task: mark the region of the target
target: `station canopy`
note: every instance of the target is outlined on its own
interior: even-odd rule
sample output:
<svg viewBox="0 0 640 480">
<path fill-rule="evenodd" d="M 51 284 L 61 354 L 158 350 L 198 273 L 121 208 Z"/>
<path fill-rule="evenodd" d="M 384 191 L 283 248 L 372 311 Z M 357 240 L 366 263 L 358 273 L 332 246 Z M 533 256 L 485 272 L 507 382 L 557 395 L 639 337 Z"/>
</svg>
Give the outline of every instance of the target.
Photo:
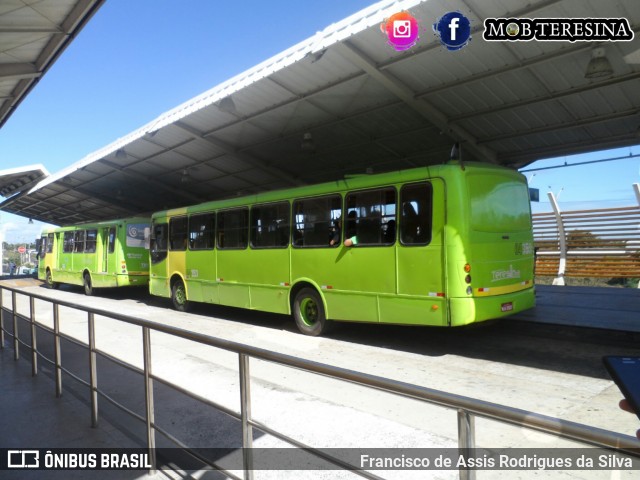
<svg viewBox="0 0 640 480">
<path fill-rule="evenodd" d="M 164 114 L 139 129 L 88 156 L 60 172 L 43 179 L 33 188 L 5 199 L 0 208 L 30 218 L 61 225 L 134 215 L 275 189 L 336 180 L 351 175 L 374 173 L 448 162 L 453 143 L 460 143 L 464 162 L 474 160 L 519 168 L 540 159 L 640 143 L 640 2 L 633 0 L 610 2 L 585 2 L 581 0 L 487 0 L 454 4 L 471 20 L 471 43 L 458 51 L 448 51 L 433 32 L 432 24 L 455 6 L 449 2 L 412 0 L 403 2 L 382 1 L 329 27 L 297 45 Z M 482 39 L 485 18 L 627 18 L 636 37 L 631 41 L 603 42 L 518 41 L 489 42 Z M 420 39 L 415 46 L 401 53 L 389 45 L 380 24 L 403 9 L 420 21 Z"/>
<path fill-rule="evenodd" d="M 4 124 L 20 103 L 38 82 L 91 17 L 99 8 L 104 0 L 1 0 L 0 5 L 0 127 Z"/>
</svg>

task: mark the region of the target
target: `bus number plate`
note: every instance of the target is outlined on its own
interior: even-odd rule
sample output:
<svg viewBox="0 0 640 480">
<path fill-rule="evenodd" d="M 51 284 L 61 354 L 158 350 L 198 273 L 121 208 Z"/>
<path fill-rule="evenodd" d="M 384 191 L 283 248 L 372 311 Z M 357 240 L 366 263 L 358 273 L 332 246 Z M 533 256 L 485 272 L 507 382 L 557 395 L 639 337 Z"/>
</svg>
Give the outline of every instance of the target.
<svg viewBox="0 0 640 480">
<path fill-rule="evenodd" d="M 513 309 L 513 303 L 511 302 L 507 302 L 509 303 L 505 303 L 501 304 L 501 311 L 503 312 L 512 311 Z"/>
</svg>

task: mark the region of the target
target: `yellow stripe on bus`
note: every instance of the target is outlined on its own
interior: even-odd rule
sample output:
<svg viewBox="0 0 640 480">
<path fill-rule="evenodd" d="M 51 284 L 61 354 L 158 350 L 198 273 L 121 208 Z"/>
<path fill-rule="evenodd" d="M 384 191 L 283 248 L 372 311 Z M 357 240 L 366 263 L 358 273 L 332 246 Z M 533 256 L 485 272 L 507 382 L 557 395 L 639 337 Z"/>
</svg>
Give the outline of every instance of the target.
<svg viewBox="0 0 640 480">
<path fill-rule="evenodd" d="M 523 282 L 519 282 L 515 284 L 503 286 L 492 287 L 478 288 L 474 290 L 475 296 L 484 296 L 499 295 L 517 292 L 528 288 L 532 286 L 532 281 L 528 280 Z"/>
</svg>

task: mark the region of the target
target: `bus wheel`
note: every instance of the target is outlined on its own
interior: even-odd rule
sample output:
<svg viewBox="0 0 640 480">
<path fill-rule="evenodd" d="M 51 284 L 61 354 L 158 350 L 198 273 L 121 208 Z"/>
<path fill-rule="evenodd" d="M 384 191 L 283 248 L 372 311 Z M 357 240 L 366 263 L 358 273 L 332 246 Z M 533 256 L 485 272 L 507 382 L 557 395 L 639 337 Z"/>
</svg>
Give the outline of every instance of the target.
<svg viewBox="0 0 640 480">
<path fill-rule="evenodd" d="M 171 297 L 174 308 L 178 311 L 185 312 L 189 311 L 189 302 L 187 299 L 186 290 L 184 284 L 180 279 L 173 284 L 171 292 Z"/>
<path fill-rule="evenodd" d="M 293 312 L 296 324 L 299 330 L 304 334 L 312 336 L 318 336 L 327 332 L 331 324 L 326 318 L 324 309 L 324 305 L 320 296 L 314 288 L 303 288 L 296 295 L 293 306 Z"/>
<path fill-rule="evenodd" d="M 47 268 L 45 282 L 46 287 L 52 289 L 56 289 L 60 286 L 59 285 L 58 283 L 53 281 L 51 271 Z"/>
<path fill-rule="evenodd" d="M 85 295 L 90 296 L 92 296 L 94 292 L 93 293 L 93 289 L 90 275 L 86 272 L 84 275 L 84 289 Z"/>
</svg>

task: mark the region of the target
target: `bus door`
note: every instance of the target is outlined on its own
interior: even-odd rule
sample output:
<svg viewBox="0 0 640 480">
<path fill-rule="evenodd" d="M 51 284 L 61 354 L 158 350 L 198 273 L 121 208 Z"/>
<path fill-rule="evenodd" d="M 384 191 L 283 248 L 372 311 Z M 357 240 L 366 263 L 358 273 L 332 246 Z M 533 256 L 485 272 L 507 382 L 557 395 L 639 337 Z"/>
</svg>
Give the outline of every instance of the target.
<svg viewBox="0 0 640 480">
<path fill-rule="evenodd" d="M 403 185 L 399 193 L 399 210 L 398 215 L 399 225 L 397 243 L 397 298 L 393 309 L 385 317 L 384 321 L 391 321 L 395 323 L 429 325 L 447 325 L 445 274 L 445 260 L 446 250 L 443 239 L 445 218 L 444 183 L 441 179 L 431 179 L 427 181 Z"/>
<path fill-rule="evenodd" d="M 44 280 L 46 275 L 46 270 L 45 263 L 46 259 L 48 235 L 43 235 L 37 242 L 38 259 L 37 270 L 38 278 Z"/>
<path fill-rule="evenodd" d="M 114 256 L 115 249 L 116 231 L 116 227 L 104 227 L 101 232 L 101 242 L 102 248 L 101 263 L 99 271 L 104 274 L 115 272 L 115 254 Z"/>
</svg>

